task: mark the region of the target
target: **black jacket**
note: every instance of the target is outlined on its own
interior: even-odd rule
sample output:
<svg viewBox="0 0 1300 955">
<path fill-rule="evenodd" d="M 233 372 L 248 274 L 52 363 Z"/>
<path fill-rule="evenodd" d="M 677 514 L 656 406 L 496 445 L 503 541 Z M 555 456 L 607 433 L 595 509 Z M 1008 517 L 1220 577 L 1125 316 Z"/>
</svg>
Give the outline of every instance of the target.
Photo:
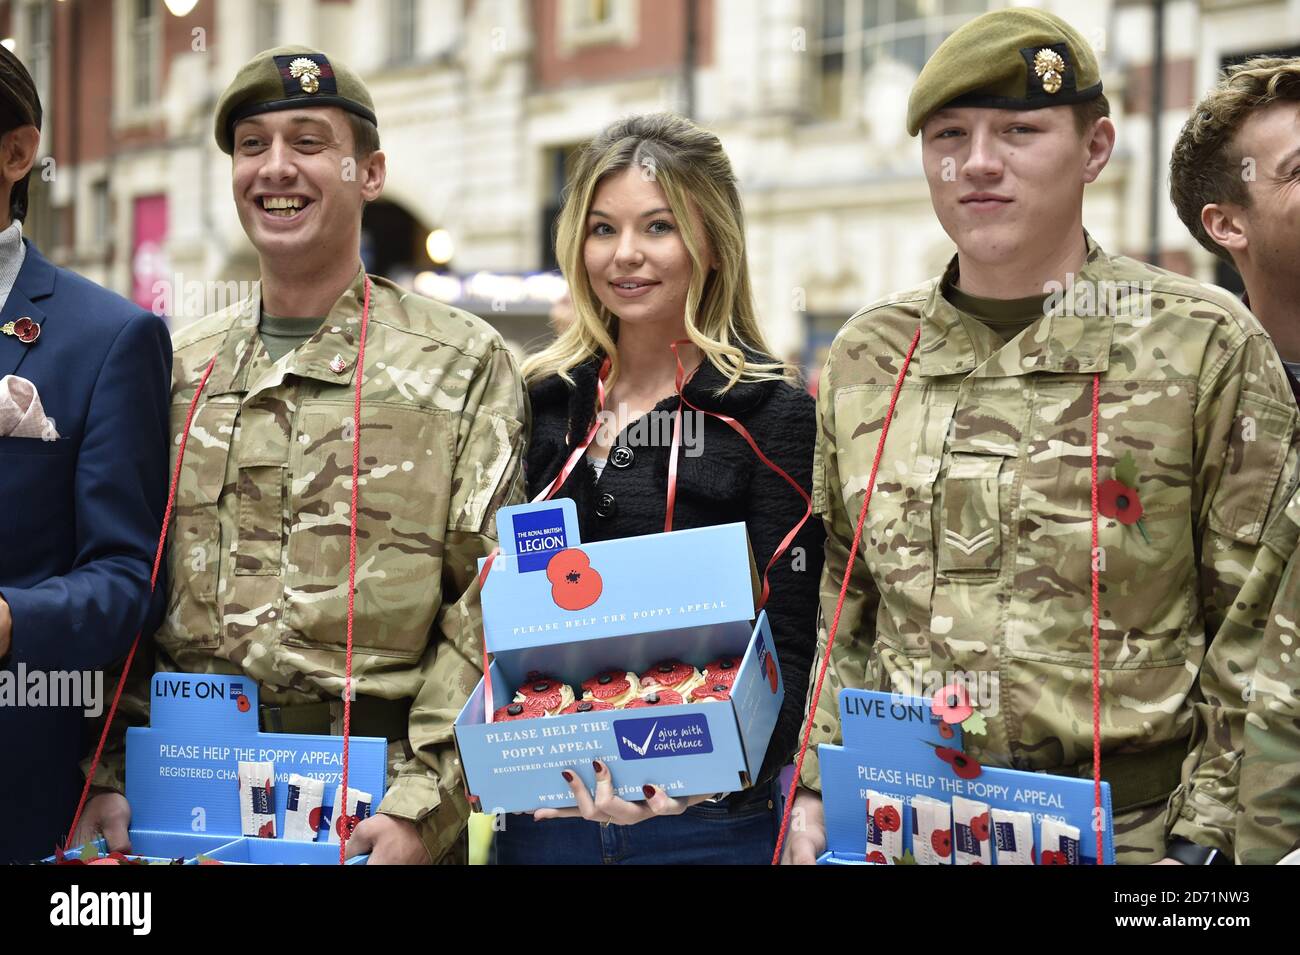
<svg viewBox="0 0 1300 955">
<path fill-rule="evenodd" d="M 760 574 L 780 542 L 802 516 L 806 504 L 788 483 L 757 459 L 747 443 L 725 423 L 704 415 L 699 456 L 679 453 L 674 530 L 745 521 Z M 771 593 L 766 607 L 785 686 L 784 700 L 758 783 L 767 780 L 791 760 L 797 748 L 811 664 L 815 653 L 819 582 L 823 561 L 824 529 L 820 518 L 813 514 L 770 574 Z M 656 439 L 657 429 L 645 429 L 652 444 L 637 444 L 637 422 L 631 422 L 614 443 L 600 478 L 585 456 L 556 495 L 574 499 L 583 540 L 591 542 L 663 532 L 665 516 L 669 441 Z M 727 379 L 706 361 L 686 386 L 685 397 L 701 409 L 731 416 L 746 428 L 762 451 L 810 493 L 816 428 L 814 400 L 805 392 L 778 380 L 738 384 L 721 397 L 714 393 Z M 569 454 L 584 439 L 595 417 L 598 361 L 592 360 L 571 370 L 576 388 L 554 375 L 530 388 L 533 427 L 526 463 L 527 491 L 532 498 L 556 477 Z M 653 420 L 667 421 L 679 402 L 675 395 L 657 404 Z M 763 786 L 749 791 L 767 798 Z"/>
</svg>

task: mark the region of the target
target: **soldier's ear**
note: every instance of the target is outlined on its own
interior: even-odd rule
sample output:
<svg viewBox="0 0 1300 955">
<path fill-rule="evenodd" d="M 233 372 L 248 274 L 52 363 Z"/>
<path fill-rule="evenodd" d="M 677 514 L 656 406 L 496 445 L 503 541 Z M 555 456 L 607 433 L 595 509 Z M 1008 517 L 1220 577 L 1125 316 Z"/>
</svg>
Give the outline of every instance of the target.
<svg viewBox="0 0 1300 955">
<path fill-rule="evenodd" d="M 1243 210 L 1233 203 L 1208 203 L 1201 209 L 1201 223 L 1207 235 L 1217 244 L 1234 256 L 1244 254 L 1248 249 L 1248 232 Z"/>
<path fill-rule="evenodd" d="M 1084 169 L 1084 180 L 1085 184 L 1095 181 L 1108 163 L 1116 144 L 1116 129 L 1109 117 L 1101 117 L 1094 122 L 1086 144 L 1088 153 Z"/>
<path fill-rule="evenodd" d="M 361 162 L 362 167 L 361 176 L 361 189 L 363 201 L 370 202 L 376 200 L 382 192 L 386 179 L 386 156 L 382 150 L 376 150 Z"/>
</svg>

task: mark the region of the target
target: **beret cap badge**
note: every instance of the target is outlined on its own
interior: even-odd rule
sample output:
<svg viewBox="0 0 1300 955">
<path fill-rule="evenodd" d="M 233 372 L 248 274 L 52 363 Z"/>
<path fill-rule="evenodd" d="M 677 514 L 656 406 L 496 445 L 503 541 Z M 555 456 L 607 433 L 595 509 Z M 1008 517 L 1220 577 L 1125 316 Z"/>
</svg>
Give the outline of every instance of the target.
<svg viewBox="0 0 1300 955">
<path fill-rule="evenodd" d="M 1044 91 L 1049 94 L 1054 94 L 1061 90 L 1066 63 L 1060 54 L 1049 48 L 1039 49 L 1033 60 L 1035 74 L 1040 78 Z"/>
<path fill-rule="evenodd" d="M 300 57 L 290 62 L 290 73 L 293 78 L 298 79 L 304 93 L 313 94 L 319 90 L 320 86 L 319 80 L 322 71 L 320 65 L 307 57 Z"/>
</svg>

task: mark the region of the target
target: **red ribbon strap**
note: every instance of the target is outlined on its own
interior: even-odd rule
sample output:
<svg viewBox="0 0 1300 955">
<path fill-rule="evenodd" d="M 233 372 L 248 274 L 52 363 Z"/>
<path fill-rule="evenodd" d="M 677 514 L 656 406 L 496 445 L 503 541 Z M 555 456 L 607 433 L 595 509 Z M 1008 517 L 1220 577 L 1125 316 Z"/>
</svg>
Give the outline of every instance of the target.
<svg viewBox="0 0 1300 955">
<path fill-rule="evenodd" d="M 184 428 L 181 434 L 176 463 L 174 467 L 150 580 L 150 595 L 155 591 L 164 552 L 167 535 L 173 513 L 180 474 L 191 425 L 202 393 L 216 362 L 215 354 L 205 368 L 189 406 Z M 141 639 L 142 632 L 137 632 L 126 657 L 104 725 L 65 841 L 64 849 L 69 849 L 87 802 L 91 785 L 101 759 L 104 747 L 120 702 L 121 695 Z"/>
<path fill-rule="evenodd" d="M 562 487 L 594 439 L 601 425 L 601 413 L 603 412 L 606 398 L 605 384 L 611 365 L 611 360 L 607 356 L 602 363 L 597 379 L 597 406 L 595 418 L 585 438 L 571 453 L 556 478 L 538 493 L 531 503 L 548 500 Z"/>
<path fill-rule="evenodd" d="M 684 388 L 690 377 L 686 375 L 678 350 L 679 345 L 691 343 L 687 340 L 680 340 L 671 345 L 677 364 L 676 385 L 679 396 L 679 405 L 675 416 L 672 448 L 670 454 L 667 516 L 665 530 L 671 530 L 676 488 L 677 462 L 681 430 L 681 409 L 683 404 L 700 413 L 716 418 L 729 426 L 745 440 L 760 461 L 789 484 L 805 502 L 805 513 L 782 540 L 772 555 L 764 570 L 762 590 L 755 610 L 756 614 L 765 604 L 770 594 L 769 573 L 779 559 L 788 549 L 812 514 L 812 500 L 806 491 L 785 471 L 763 453 L 747 429 L 731 416 L 700 409 L 684 396 Z"/>
<path fill-rule="evenodd" d="M 786 799 L 782 821 L 772 861 L 772 865 L 778 865 L 790 822 L 794 802 L 817 708 L 855 561 L 858 551 L 884 447 L 901 389 L 920 337 L 919 324 L 910 344 L 895 384 L 876 447 L 869 479 L 865 489 L 863 502 L 857 519 L 853 540 L 847 558 L 840 591 L 828 634 L 826 646 L 806 718 L 803 737 L 796 762 L 795 771 Z"/>
<path fill-rule="evenodd" d="M 355 587 L 357 563 L 357 524 L 359 493 L 361 422 L 361 396 L 364 366 L 364 352 L 368 325 L 371 285 L 369 277 L 365 275 L 363 303 L 355 377 L 353 428 L 352 481 L 350 505 L 348 594 L 346 621 L 346 649 L 344 686 L 343 759 L 341 787 L 338 806 L 334 809 L 336 821 L 347 815 L 347 795 L 349 779 L 350 719 L 351 714 Z M 346 864 L 346 845 L 352 834 L 351 826 L 345 825 L 339 828 L 340 839 L 339 864 Z"/>
</svg>

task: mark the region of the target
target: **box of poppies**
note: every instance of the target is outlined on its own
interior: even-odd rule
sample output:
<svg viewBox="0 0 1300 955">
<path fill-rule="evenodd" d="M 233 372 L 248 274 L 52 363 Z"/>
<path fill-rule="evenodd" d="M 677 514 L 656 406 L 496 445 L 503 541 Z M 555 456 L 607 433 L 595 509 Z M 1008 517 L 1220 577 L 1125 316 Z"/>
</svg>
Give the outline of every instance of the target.
<svg viewBox="0 0 1300 955">
<path fill-rule="evenodd" d="M 609 766 L 616 791 L 624 800 L 642 800 L 644 785 L 656 785 L 673 797 L 730 792 L 746 787 L 758 775 L 785 691 L 766 614 L 754 618 L 756 575 L 743 522 L 582 545 L 572 500 L 559 499 L 503 509 L 496 516 L 501 547 L 484 576 L 481 598 L 485 640 L 493 661 L 456 720 L 455 732 L 472 806 L 486 812 L 510 812 L 576 805 L 562 772 L 575 773 L 593 790 L 595 759 Z"/>
<path fill-rule="evenodd" d="M 929 698 L 847 689 L 838 694 L 844 745 L 821 744 L 818 749 L 827 845 L 820 864 L 941 865 L 1052 865 L 1097 864 L 1097 821 L 1101 821 L 1101 857 L 1108 865 L 1114 862 L 1110 783 L 1101 783 L 1101 813 L 1097 812 L 1093 780 L 985 766 L 964 748 L 964 734 L 983 735 L 993 714 L 971 706 L 972 694 L 960 680 L 939 689 Z"/>
<path fill-rule="evenodd" d="M 258 729 L 258 685 L 246 677 L 210 674 L 156 673 L 151 682 L 151 725 L 126 730 L 126 795 L 132 809 L 131 852 L 119 862 L 219 862 L 223 864 L 338 864 L 340 835 L 374 812 L 385 792 L 387 741 L 379 738 L 350 737 L 347 813 L 336 813 L 342 770 L 342 737 L 265 733 Z M 47 861 L 76 861 L 82 854 L 113 858 L 94 846 L 74 848 Z"/>
</svg>

